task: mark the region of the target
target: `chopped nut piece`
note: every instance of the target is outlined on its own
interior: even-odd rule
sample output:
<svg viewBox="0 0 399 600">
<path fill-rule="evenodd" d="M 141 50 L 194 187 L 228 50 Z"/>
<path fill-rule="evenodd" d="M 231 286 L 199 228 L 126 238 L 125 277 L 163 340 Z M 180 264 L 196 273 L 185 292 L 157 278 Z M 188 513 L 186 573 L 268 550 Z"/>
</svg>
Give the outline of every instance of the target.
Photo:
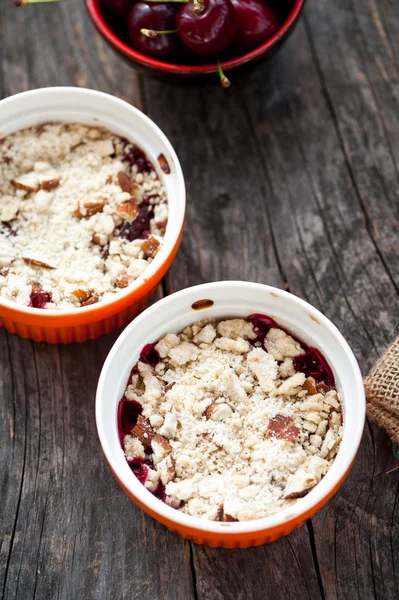
<svg viewBox="0 0 399 600">
<path fill-rule="evenodd" d="M 151 445 L 154 455 L 154 463 L 156 464 L 166 457 L 172 450 L 172 448 L 167 439 L 158 434 L 155 434 L 151 441 Z"/>
<path fill-rule="evenodd" d="M 52 266 L 45 262 L 38 259 L 36 259 L 29 257 L 22 257 L 25 263 L 30 265 L 31 266 L 35 266 L 50 269 L 54 269 L 57 267 Z"/>
<path fill-rule="evenodd" d="M 120 288 L 124 288 L 128 287 L 133 280 L 133 279 L 128 276 L 127 274 L 123 273 L 119 275 L 118 275 L 115 280 L 115 284 Z"/>
<path fill-rule="evenodd" d="M 322 383 L 318 383 L 316 386 L 317 391 L 320 392 L 327 393 L 330 389 L 326 384 Z"/>
<path fill-rule="evenodd" d="M 134 186 L 133 182 L 129 176 L 125 172 L 121 171 L 118 174 L 118 181 L 119 185 L 123 192 L 127 192 L 131 195 L 133 194 Z"/>
<path fill-rule="evenodd" d="M 57 188 L 60 184 L 60 178 L 55 178 L 53 179 L 45 179 L 40 182 L 41 188 L 44 190 L 51 190 Z"/>
<path fill-rule="evenodd" d="M 12 185 L 17 188 L 29 192 L 33 191 L 37 191 L 38 187 L 39 187 L 38 178 L 37 174 L 34 172 L 30 172 L 11 180 Z"/>
<path fill-rule="evenodd" d="M 308 392 L 310 395 L 314 395 L 318 393 L 318 391 L 315 385 L 315 380 L 311 377 L 309 377 L 305 379 L 303 386 Z"/>
<path fill-rule="evenodd" d="M 156 434 L 152 428 L 148 420 L 141 415 L 139 415 L 136 424 L 132 430 L 131 433 L 132 436 L 140 440 L 144 447 L 145 448 L 151 448 L 151 443 Z"/>
<path fill-rule="evenodd" d="M 167 456 L 157 464 L 157 469 L 160 474 L 161 481 L 165 486 L 174 480 L 176 475 L 175 468 L 175 462 L 173 456 L 170 454 Z"/>
<path fill-rule="evenodd" d="M 139 209 L 136 202 L 134 198 L 130 199 L 117 205 L 116 209 L 118 214 L 122 217 L 129 222 L 134 220 L 137 216 L 139 212 Z"/>
<path fill-rule="evenodd" d="M 152 236 L 143 242 L 141 248 L 144 253 L 144 256 L 154 258 L 157 253 L 159 249 L 160 245 L 160 243 L 157 239 Z"/>
<path fill-rule="evenodd" d="M 224 509 L 222 504 L 218 506 L 215 516 L 213 520 L 216 521 L 220 522 L 223 521 L 224 513 Z"/>
<path fill-rule="evenodd" d="M 100 212 L 102 212 L 105 206 L 105 202 L 87 202 L 83 204 L 83 210 L 79 205 L 73 213 L 74 216 L 79 217 L 89 217 L 94 215 Z"/>
<path fill-rule="evenodd" d="M 93 290 L 86 290 L 78 288 L 71 293 L 76 297 L 79 302 L 83 303 L 89 300 L 93 295 Z"/>
<path fill-rule="evenodd" d="M 32 281 L 31 284 L 32 292 L 37 293 L 43 291 L 43 287 L 42 286 L 39 282 L 35 281 Z"/>
<path fill-rule="evenodd" d="M 99 297 L 97 293 L 93 293 L 91 297 L 81 303 L 81 307 L 83 307 L 95 304 L 96 303 L 99 301 Z"/>
<path fill-rule="evenodd" d="M 230 515 L 225 513 L 224 516 L 224 521 L 227 522 L 238 522 L 238 519 L 235 518 Z"/>
<path fill-rule="evenodd" d="M 226 403 L 216 404 L 216 403 L 209 406 L 206 411 L 206 417 L 214 421 L 221 421 L 231 416 L 233 411 Z"/>
<path fill-rule="evenodd" d="M 268 430 L 269 436 L 284 440 L 290 442 L 294 442 L 298 436 L 300 432 L 297 427 L 293 426 L 293 422 L 292 418 L 281 414 L 277 414 L 274 418 L 269 419 Z"/>
<path fill-rule="evenodd" d="M 291 499 L 300 498 L 304 496 L 317 484 L 317 480 L 315 476 L 311 474 L 305 472 L 304 470 L 300 469 L 288 479 L 284 494 L 284 499 Z"/>
<path fill-rule="evenodd" d="M 106 234 L 102 233 L 96 233 L 94 234 L 93 235 L 93 243 L 94 243 L 101 246 L 105 246 L 106 245 L 108 241 L 108 237 Z"/>
</svg>

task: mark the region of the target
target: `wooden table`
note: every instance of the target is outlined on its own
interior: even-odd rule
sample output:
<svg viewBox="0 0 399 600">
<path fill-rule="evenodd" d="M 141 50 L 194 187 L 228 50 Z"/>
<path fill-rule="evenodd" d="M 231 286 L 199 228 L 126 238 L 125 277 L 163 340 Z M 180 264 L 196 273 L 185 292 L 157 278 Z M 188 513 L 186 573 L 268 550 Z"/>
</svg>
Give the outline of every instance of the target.
<svg viewBox="0 0 399 600">
<path fill-rule="evenodd" d="M 193 284 L 220 279 L 243 279 L 267 283 L 292 291 L 322 310 L 342 331 L 351 344 L 365 374 L 394 336 L 399 317 L 398 217 L 399 213 L 399 2 L 395 0 L 310 0 L 296 32 L 278 56 L 249 75 L 232 75 L 233 86 L 227 93 L 215 81 L 205 85 L 161 83 L 136 75 L 101 39 L 88 19 L 82 0 L 65 0 L 62 4 L 15 9 L 10 0 L 0 0 L 0 96 L 49 85 L 81 85 L 116 94 L 141 108 L 166 132 L 179 154 L 186 177 L 188 196 L 187 224 L 181 250 L 159 293 L 167 294 Z M 5 599 L 215 600 L 392 599 L 399 597 L 399 468 L 386 433 L 368 422 L 361 447 L 351 474 L 336 497 L 305 526 L 273 544 L 246 550 L 219 550 L 193 545 L 168 532 L 131 503 L 114 479 L 99 447 L 94 420 L 94 395 L 101 366 L 118 333 L 81 345 L 59 346 L 32 343 L 0 330 L 1 455 L 0 482 L 2 525 L 0 570 Z"/>
</svg>

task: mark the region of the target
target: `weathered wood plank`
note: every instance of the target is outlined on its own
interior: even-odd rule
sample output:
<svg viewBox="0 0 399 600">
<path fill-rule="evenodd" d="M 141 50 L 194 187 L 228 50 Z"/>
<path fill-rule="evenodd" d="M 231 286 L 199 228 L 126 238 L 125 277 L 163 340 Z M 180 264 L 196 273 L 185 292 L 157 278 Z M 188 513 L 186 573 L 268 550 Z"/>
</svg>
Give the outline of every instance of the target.
<svg viewBox="0 0 399 600">
<path fill-rule="evenodd" d="M 19 368 L 10 386 L 10 373 L 6 379 L 6 391 L 14 389 L 14 399 L 9 391 L 4 394 L 2 406 L 3 444 L 1 475 L 10 478 L 2 483 L 9 495 L 5 513 L 6 519 L 2 548 L 2 565 L 6 565 L 5 598 L 107 598 L 111 590 L 116 598 L 189 598 L 193 596 L 191 576 L 189 545 L 144 515 L 118 487 L 102 455 L 98 442 L 94 418 L 94 394 L 101 365 L 117 333 L 97 341 L 74 346 L 58 347 L 24 342 L 2 330 L 0 334 L 3 346 L 9 343 L 9 353 L 2 354 L 6 373 L 10 365 L 24 365 L 24 376 Z M 16 452 L 11 466 L 8 461 L 14 447 Z"/>
<path fill-rule="evenodd" d="M 385 26 L 383 6 L 389 3 L 368 0 L 361 3 L 346 3 L 345 7 L 336 6 L 326 1 L 318 2 L 314 9 L 307 12 L 308 32 L 324 93 L 327 97 L 332 120 L 336 125 L 338 134 L 355 190 L 365 215 L 368 231 L 399 291 L 399 235 L 399 123 L 399 63 L 395 51 L 399 46 L 399 34 L 394 41 Z M 391 3 L 391 20 L 396 24 L 399 20 L 399 8 L 397 3 Z"/>
<path fill-rule="evenodd" d="M 392 335 L 399 314 L 397 245 L 399 128 L 398 123 L 398 5 L 388 0 L 367 0 L 362 4 L 340 0 L 307 3 L 306 18 L 281 54 L 270 65 L 262 65 L 250 75 L 233 75 L 233 87 L 227 94 L 216 84 L 172 84 L 143 80 L 141 93 L 135 73 L 116 57 L 91 26 L 81 0 L 69 0 L 63 4 L 15 10 L 11 3 L 0 5 L 0 92 L 2 96 L 34 87 L 59 84 L 83 85 L 113 93 L 143 107 L 168 135 L 181 157 L 188 188 L 188 220 L 182 248 L 166 280 L 166 292 L 205 281 L 238 278 L 286 286 L 322 309 L 345 333 L 366 371 Z M 396 466 L 386 435 L 374 426 L 367 428 L 355 467 L 338 496 L 313 519 L 314 539 L 305 527 L 273 544 L 258 549 L 226 551 L 192 546 L 177 538 L 137 509 L 114 482 L 97 442 L 93 412 L 95 386 L 103 360 L 117 334 L 82 345 L 57 348 L 23 341 L 0 330 L 0 482 L 2 513 L 0 575 L 6 598 L 149 598 L 214 600 L 236 598 L 319 598 L 318 567 L 325 598 L 396 598 L 399 540 L 396 523 L 399 471 L 388 472 Z"/>
<path fill-rule="evenodd" d="M 272 600 L 303 599 L 316 600 L 322 597 L 312 559 L 308 533 L 305 526 L 286 537 L 258 548 L 229 550 L 195 547 L 194 561 L 197 577 L 197 590 L 199 600 L 224 600 L 228 599 L 243 600 Z"/>
</svg>

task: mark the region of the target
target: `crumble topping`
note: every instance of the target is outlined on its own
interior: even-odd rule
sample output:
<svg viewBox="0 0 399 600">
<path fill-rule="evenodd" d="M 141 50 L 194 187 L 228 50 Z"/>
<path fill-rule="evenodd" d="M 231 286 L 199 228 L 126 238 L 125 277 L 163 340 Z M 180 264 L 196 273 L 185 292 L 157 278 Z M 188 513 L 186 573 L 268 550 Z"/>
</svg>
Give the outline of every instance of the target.
<svg viewBox="0 0 399 600">
<path fill-rule="evenodd" d="M 118 419 L 121 442 L 127 459 L 133 471 L 142 483 L 159 498 L 181 511 L 196 517 L 212 520 L 243 521 L 264 517 L 290 506 L 317 485 L 332 463 L 338 451 L 343 432 L 341 406 L 331 370 L 320 353 L 295 339 L 268 317 L 252 314 L 248 319 L 228 319 L 217 322 L 198 322 L 177 334 L 166 334 L 157 344 L 146 346 L 132 372 L 124 397 L 120 402 Z"/>
<path fill-rule="evenodd" d="M 19 304 L 38 308 L 65 309 L 86 306 L 111 297 L 118 291 L 127 287 L 144 272 L 156 255 L 162 243 L 168 218 L 166 192 L 152 164 L 140 148 L 103 128 L 63 123 L 49 123 L 19 131 L 0 140 L 0 296 Z"/>
</svg>

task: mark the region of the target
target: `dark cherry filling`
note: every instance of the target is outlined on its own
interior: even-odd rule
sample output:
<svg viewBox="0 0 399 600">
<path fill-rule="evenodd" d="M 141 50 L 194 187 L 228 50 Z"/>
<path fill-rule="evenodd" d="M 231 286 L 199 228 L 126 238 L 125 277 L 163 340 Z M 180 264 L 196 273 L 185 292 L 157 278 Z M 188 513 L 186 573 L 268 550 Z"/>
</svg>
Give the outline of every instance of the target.
<svg viewBox="0 0 399 600">
<path fill-rule="evenodd" d="M 10 236 L 14 237 L 18 235 L 17 231 L 13 229 L 12 225 L 7 221 L 2 221 L 0 224 L 1 227 L 5 232 L 8 236 Z"/>
<path fill-rule="evenodd" d="M 313 377 L 317 383 L 323 383 L 330 388 L 335 388 L 335 380 L 331 369 L 324 357 L 317 348 L 308 348 L 306 353 L 294 358 L 293 362 L 295 370 L 303 373 L 308 377 Z"/>
<path fill-rule="evenodd" d="M 119 437 L 123 447 L 123 441 L 125 436 L 130 434 L 132 429 L 136 425 L 138 416 L 142 413 L 142 406 L 137 402 L 133 400 L 131 401 L 125 398 L 125 395 L 119 402 L 117 419 L 118 423 L 118 427 Z"/>
<path fill-rule="evenodd" d="M 129 163 L 130 167 L 136 165 L 139 173 L 147 173 L 153 171 L 153 165 L 148 159 L 145 153 L 137 146 L 125 140 L 124 156 L 124 160 Z"/>
<path fill-rule="evenodd" d="M 160 357 L 156 349 L 154 344 L 146 344 L 143 348 L 140 354 L 140 361 L 144 363 L 148 364 L 154 367 L 161 361 Z"/>
<path fill-rule="evenodd" d="M 254 325 L 254 331 L 258 337 L 252 342 L 257 343 L 261 343 L 263 347 L 264 340 L 267 334 L 271 328 L 279 328 L 279 326 L 275 320 L 265 315 L 256 313 L 249 315 L 248 320 Z"/>
<path fill-rule="evenodd" d="M 42 291 L 33 291 L 30 296 L 30 301 L 29 306 L 35 308 L 44 309 L 47 303 L 52 301 L 52 297 L 51 296 L 48 292 Z"/>
<path fill-rule="evenodd" d="M 271 328 L 279 328 L 299 342 L 304 349 L 305 353 L 293 359 L 294 368 L 298 372 L 302 372 L 308 377 L 313 377 L 317 383 L 322 383 L 331 389 L 335 387 L 335 380 L 331 369 L 326 360 L 319 350 L 308 346 L 282 327 L 271 317 L 261 314 L 252 314 L 247 318 L 253 325 L 257 336 L 251 343 L 257 346 L 263 345 L 266 336 Z M 123 448 L 124 437 L 130 434 L 139 416 L 142 412 L 142 407 L 138 402 L 129 400 L 124 396 L 119 402 L 117 419 L 120 442 Z M 151 448 L 146 448 L 144 459 L 140 458 L 127 459 L 130 468 L 139 481 L 144 485 L 148 475 L 148 468 L 154 468 L 153 455 Z M 270 434 L 277 437 L 285 436 L 288 440 L 298 431 L 288 422 L 281 422 L 276 417 L 272 422 Z M 161 360 L 154 344 L 146 344 L 140 354 L 140 361 L 155 367 Z M 167 496 L 165 492 L 165 486 L 160 482 L 152 494 L 162 501 L 167 503 Z M 130 378 L 138 373 L 137 363 L 131 370 Z"/>
<path fill-rule="evenodd" d="M 148 475 L 148 468 L 146 465 L 142 464 L 131 464 L 130 467 L 132 471 L 140 482 L 144 485 Z"/>
<path fill-rule="evenodd" d="M 147 239 L 150 233 L 150 222 L 154 215 L 153 206 L 148 203 L 145 199 L 140 205 L 138 214 L 135 220 L 130 223 L 126 221 L 121 225 L 119 232 L 120 237 L 127 239 L 130 241 L 137 239 Z"/>
<path fill-rule="evenodd" d="M 304 354 L 294 358 L 293 362 L 296 372 L 302 372 L 308 377 L 313 377 L 317 383 L 323 383 L 331 389 L 335 387 L 335 380 L 331 369 L 324 357 L 317 348 L 310 347 L 296 337 L 290 332 L 285 329 L 272 318 L 261 314 L 253 314 L 248 317 L 249 321 L 253 323 L 255 332 L 257 336 L 253 343 L 259 342 L 263 345 L 265 337 L 271 328 L 278 328 L 284 331 L 299 343 L 305 351 Z"/>
</svg>

